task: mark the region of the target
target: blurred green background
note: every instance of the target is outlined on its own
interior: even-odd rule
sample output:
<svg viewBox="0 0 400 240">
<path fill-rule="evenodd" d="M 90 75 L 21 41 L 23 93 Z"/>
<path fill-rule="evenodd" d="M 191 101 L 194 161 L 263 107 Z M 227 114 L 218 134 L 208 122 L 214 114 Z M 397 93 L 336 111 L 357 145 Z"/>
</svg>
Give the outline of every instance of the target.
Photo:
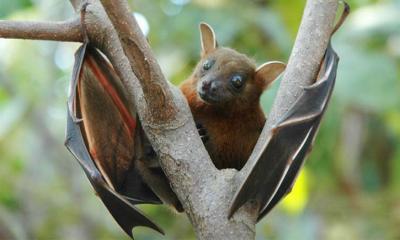
<svg viewBox="0 0 400 240">
<path fill-rule="evenodd" d="M 351 15 L 333 39 L 333 45 L 341 58 L 332 102 L 325 116 L 314 148 L 291 195 L 257 225 L 257 239 L 400 239 L 400 19 L 400 1 L 349 0 L 352 10 Z M 63 146 L 66 121 L 66 97 L 73 61 L 73 53 L 80 44 L 40 41 L 0 39 L 0 239 L 127 239 L 94 193 L 82 170 Z M 287 62 L 301 17 L 305 1 L 229 0 L 136 0 L 131 2 L 132 7 L 146 19 L 149 27 L 149 40 L 167 78 L 177 84 L 189 75 L 199 57 L 199 35 L 197 27 L 200 21 L 206 21 L 214 27 L 220 44 L 232 47 L 255 58 L 258 64 L 271 60 L 279 60 Z M 39 20 L 64 20 L 75 14 L 67 0 L 0 0 L 0 19 Z M 194 234 L 186 217 L 161 206 L 143 206 L 144 211 L 167 231 L 166 239 L 194 239 Z M 134 232 L 137 239 L 163 239 L 160 235 L 149 230 L 138 228 Z M 277 84 L 261 98 L 267 112 L 277 88 Z"/>
</svg>

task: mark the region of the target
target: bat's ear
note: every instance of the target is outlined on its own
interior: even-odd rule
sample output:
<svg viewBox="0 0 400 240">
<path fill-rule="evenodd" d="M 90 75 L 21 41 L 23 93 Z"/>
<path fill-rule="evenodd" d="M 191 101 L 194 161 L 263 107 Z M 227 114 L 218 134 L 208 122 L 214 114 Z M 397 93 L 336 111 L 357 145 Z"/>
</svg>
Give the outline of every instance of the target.
<svg viewBox="0 0 400 240">
<path fill-rule="evenodd" d="M 259 66 L 256 70 L 255 81 L 256 79 L 257 85 L 258 86 L 262 86 L 263 90 L 264 89 L 268 88 L 274 80 L 276 80 L 279 75 L 285 70 L 286 66 L 284 63 L 277 61 L 270 61 L 272 62 L 267 62 Z"/>
<path fill-rule="evenodd" d="M 211 26 L 206 23 L 203 22 L 201 23 L 200 24 L 201 44 L 202 48 L 202 55 L 205 55 L 210 53 L 215 50 L 218 46 L 218 43 L 217 43 L 214 31 Z"/>
</svg>

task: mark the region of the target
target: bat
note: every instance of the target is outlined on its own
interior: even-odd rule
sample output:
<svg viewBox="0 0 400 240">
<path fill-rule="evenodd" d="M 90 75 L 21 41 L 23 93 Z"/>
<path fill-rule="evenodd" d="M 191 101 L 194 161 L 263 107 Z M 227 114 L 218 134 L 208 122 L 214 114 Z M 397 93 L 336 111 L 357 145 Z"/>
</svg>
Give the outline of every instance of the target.
<svg viewBox="0 0 400 240">
<path fill-rule="evenodd" d="M 132 228 L 139 226 L 149 227 L 162 234 L 162 229 L 142 213 L 135 205 L 144 203 L 157 204 L 167 203 L 179 211 L 184 211 L 171 187 L 141 126 L 134 107 L 112 66 L 101 52 L 86 42 L 77 51 L 68 101 L 67 127 L 65 145 L 77 160 L 99 197 L 121 228 L 133 239 Z M 329 43 L 321 68 L 318 81 L 306 88 L 290 109 L 276 125 L 264 144 L 249 174 L 233 198 L 229 212 L 229 217 L 246 202 L 253 199 L 259 201 L 261 205 L 258 220 L 267 214 L 290 190 L 315 138 L 323 114 L 327 107 L 334 85 L 338 60 L 337 56 Z"/>
</svg>

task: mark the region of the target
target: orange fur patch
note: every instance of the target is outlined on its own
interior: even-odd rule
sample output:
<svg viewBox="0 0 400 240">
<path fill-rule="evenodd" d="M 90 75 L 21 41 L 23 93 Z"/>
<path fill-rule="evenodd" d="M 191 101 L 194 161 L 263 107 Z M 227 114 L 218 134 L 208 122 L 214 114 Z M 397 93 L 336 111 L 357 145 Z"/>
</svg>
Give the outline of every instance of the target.
<svg viewBox="0 0 400 240">
<path fill-rule="evenodd" d="M 95 62 L 90 56 L 86 59 L 88 65 L 96 77 L 109 95 L 117 108 L 119 111 L 127 127 L 129 133 L 133 133 L 136 127 L 136 120 L 132 116 L 125 105 L 124 104 L 116 91 L 113 86 L 105 77 L 101 72 L 101 71 Z"/>
</svg>

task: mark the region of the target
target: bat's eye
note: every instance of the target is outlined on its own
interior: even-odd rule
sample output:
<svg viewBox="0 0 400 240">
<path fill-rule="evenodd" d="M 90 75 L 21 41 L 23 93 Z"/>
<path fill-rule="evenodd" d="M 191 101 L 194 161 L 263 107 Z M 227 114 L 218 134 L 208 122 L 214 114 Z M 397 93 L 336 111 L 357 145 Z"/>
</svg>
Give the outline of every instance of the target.
<svg viewBox="0 0 400 240">
<path fill-rule="evenodd" d="M 232 86 L 237 90 L 241 89 L 243 87 L 244 83 L 244 78 L 240 75 L 236 75 L 238 74 L 234 75 L 233 75 L 230 81 Z"/>
<path fill-rule="evenodd" d="M 211 69 L 211 68 L 213 65 L 215 61 L 213 60 L 206 60 L 203 64 L 203 70 L 207 71 L 207 70 Z"/>
</svg>

